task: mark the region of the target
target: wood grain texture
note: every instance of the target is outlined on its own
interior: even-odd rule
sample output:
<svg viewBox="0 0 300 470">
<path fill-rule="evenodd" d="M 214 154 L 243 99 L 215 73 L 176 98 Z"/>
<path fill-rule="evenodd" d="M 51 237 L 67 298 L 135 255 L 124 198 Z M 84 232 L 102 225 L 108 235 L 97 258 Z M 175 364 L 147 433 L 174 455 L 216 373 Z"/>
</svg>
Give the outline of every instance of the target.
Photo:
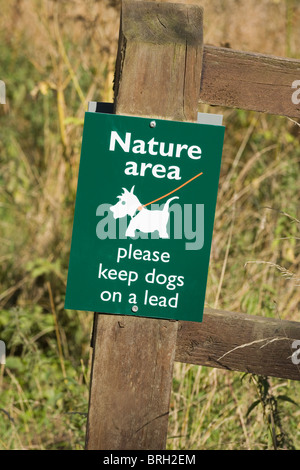
<svg viewBox="0 0 300 470">
<path fill-rule="evenodd" d="M 173 321 L 111 315 L 96 314 L 96 320 L 94 326 L 94 346 L 86 445 L 88 450 L 165 450 L 167 434 L 169 407 L 178 323 Z M 172 5 L 149 2 L 123 1 L 120 37 L 115 79 L 115 97 L 114 110 L 116 114 L 158 117 L 171 119 L 196 121 L 199 96 L 202 64 L 202 8 L 181 5 Z"/>
<path fill-rule="evenodd" d="M 191 87 L 197 79 L 201 81 L 199 103 L 237 108 L 296 118 L 300 119 L 300 104 L 292 103 L 292 94 L 296 90 L 292 89 L 292 83 L 300 78 L 300 60 L 275 57 L 273 56 L 255 53 L 238 51 L 224 48 L 205 45 L 203 51 L 198 48 L 194 49 L 193 54 L 203 55 L 203 68 L 198 67 L 200 62 L 196 60 L 194 68 L 186 78 L 185 85 L 186 87 L 192 79 Z M 129 28 L 128 34 L 134 35 L 135 31 L 139 32 L 140 36 L 150 41 L 154 33 L 167 39 L 168 29 L 163 27 L 169 23 L 164 20 L 159 23 L 160 13 L 158 13 L 157 20 L 152 26 L 147 24 L 147 20 L 141 16 L 141 12 L 137 10 L 136 19 L 137 30 Z M 166 64 L 165 76 L 166 78 L 164 96 L 167 96 L 168 88 L 168 83 L 172 84 L 178 77 L 178 98 L 182 98 L 183 91 L 182 75 L 180 71 L 177 78 L 172 72 L 172 64 L 168 61 L 168 57 L 160 56 L 159 52 L 153 65 L 155 71 L 160 63 Z M 142 73 L 139 79 L 139 88 L 143 87 L 143 92 L 150 102 L 149 115 L 154 106 L 152 113 L 153 117 L 160 117 L 162 113 L 156 102 L 151 104 L 151 93 L 144 89 L 148 84 L 143 81 Z M 145 61 L 138 63 L 141 53 L 137 50 L 131 54 L 137 58 L 136 67 L 142 71 L 143 67 L 148 65 Z M 198 19 L 195 24 L 190 26 L 196 36 L 203 31 L 197 27 Z M 193 3 L 196 9 L 201 4 L 201 0 L 189 0 L 189 4 Z M 126 40 L 120 34 L 121 48 L 125 46 Z M 150 84 L 150 91 L 155 85 L 156 77 L 154 73 L 153 80 Z M 168 21 L 172 21 L 172 5 L 168 5 L 170 14 Z M 162 105 L 168 110 L 168 100 L 163 100 Z M 135 0 L 134 8 L 141 4 L 141 0 Z M 176 33 L 176 40 L 180 42 L 183 37 Z M 191 5 L 190 18 L 194 15 Z M 173 0 L 162 0 L 167 4 Z M 143 32 L 143 24 L 148 26 Z M 178 13 L 177 19 L 180 24 L 180 17 Z M 189 114 L 183 120 L 189 120 Z M 158 0 L 153 0 L 153 3 L 158 3 Z M 124 31 L 127 25 L 122 25 Z M 184 4 L 187 0 L 180 0 Z M 120 109 L 121 114 L 126 112 Z M 156 5 L 158 12 L 160 7 Z M 130 108 L 127 114 L 131 114 Z M 131 80 L 130 76 L 125 78 Z"/>
<path fill-rule="evenodd" d="M 98 314 L 96 318 L 94 344 L 94 353 L 91 383 L 87 443 L 87 450 L 153 450 L 165 448 L 168 422 L 170 385 L 172 381 L 172 375 L 178 322 L 122 316 Z"/>
<path fill-rule="evenodd" d="M 163 118 L 180 121 L 196 121 L 198 108 L 202 67 L 203 45 L 202 33 L 203 9 L 196 5 L 190 5 L 148 2 L 140 2 L 125 0 L 123 4 L 121 22 L 122 33 L 120 37 L 119 51 L 116 71 L 115 104 L 118 114 L 129 115 L 140 115 L 153 118 Z"/>
<path fill-rule="evenodd" d="M 260 375 L 278 377 L 296 380 L 300 380 L 300 365 L 293 364 L 291 356 L 296 350 L 291 348 L 294 340 L 300 340 L 300 323 L 229 312 L 210 309 L 205 309 L 203 323 L 199 324 L 188 322 L 179 322 L 175 361 L 237 371 L 248 372 Z"/>
<path fill-rule="evenodd" d="M 292 87 L 293 82 L 300 79 L 300 61 L 238 51 L 210 46 L 204 47 L 200 102 L 215 105 L 225 106 L 286 116 L 293 118 L 300 118 L 300 104 L 296 105 L 292 102 L 292 95 L 295 90 Z"/>
</svg>

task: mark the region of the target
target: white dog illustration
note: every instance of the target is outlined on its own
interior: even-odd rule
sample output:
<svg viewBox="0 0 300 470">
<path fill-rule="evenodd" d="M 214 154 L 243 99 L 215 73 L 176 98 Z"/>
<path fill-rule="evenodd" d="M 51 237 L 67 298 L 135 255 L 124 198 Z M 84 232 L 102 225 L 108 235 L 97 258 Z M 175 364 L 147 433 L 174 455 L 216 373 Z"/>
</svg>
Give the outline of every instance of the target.
<svg viewBox="0 0 300 470">
<path fill-rule="evenodd" d="M 159 237 L 165 239 L 169 238 L 167 230 L 167 226 L 169 219 L 169 206 L 171 201 L 175 199 L 179 199 L 178 197 L 174 197 L 167 200 L 162 210 L 155 210 L 151 211 L 142 206 L 138 198 L 134 194 L 134 185 L 130 191 L 124 188 L 123 189 L 124 193 L 120 196 L 118 196 L 119 202 L 110 208 L 115 219 L 122 218 L 128 215 L 132 217 L 125 234 L 126 237 L 135 237 L 135 231 L 139 230 L 144 233 L 152 233 L 157 230 L 159 233 Z"/>
</svg>

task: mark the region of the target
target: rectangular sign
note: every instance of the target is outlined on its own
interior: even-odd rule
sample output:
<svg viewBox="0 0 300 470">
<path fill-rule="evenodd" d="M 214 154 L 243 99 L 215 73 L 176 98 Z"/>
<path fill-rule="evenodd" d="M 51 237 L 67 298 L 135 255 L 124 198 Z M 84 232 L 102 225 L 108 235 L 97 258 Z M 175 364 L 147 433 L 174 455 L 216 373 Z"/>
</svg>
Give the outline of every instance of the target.
<svg viewBox="0 0 300 470">
<path fill-rule="evenodd" d="M 85 118 L 67 286 L 65 308 L 106 313 L 202 322 L 215 212 L 224 134 L 224 126 L 167 121 L 87 112 Z"/>
</svg>

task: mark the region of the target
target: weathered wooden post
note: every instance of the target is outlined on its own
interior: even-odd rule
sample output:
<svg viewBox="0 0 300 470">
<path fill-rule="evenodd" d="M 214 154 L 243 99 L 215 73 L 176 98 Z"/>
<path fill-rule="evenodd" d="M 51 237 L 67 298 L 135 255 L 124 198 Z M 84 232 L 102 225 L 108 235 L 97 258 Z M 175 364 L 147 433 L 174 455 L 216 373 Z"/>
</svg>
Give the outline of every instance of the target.
<svg viewBox="0 0 300 470">
<path fill-rule="evenodd" d="M 113 315 L 95 314 L 93 341 L 93 359 L 86 444 L 88 450 L 158 450 L 166 447 L 169 407 L 178 323 L 174 321 Z M 196 121 L 201 79 L 203 47 L 202 19 L 203 13 L 201 6 L 150 1 L 123 0 L 119 48 L 116 72 L 115 95 L 115 113 L 120 114 L 183 121 Z"/>
</svg>

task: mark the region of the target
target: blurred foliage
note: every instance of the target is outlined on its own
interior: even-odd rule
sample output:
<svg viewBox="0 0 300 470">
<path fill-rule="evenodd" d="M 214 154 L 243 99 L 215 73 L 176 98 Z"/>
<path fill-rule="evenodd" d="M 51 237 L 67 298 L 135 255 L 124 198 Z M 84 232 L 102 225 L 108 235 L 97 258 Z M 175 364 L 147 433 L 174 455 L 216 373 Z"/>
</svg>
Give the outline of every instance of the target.
<svg viewBox="0 0 300 470">
<path fill-rule="evenodd" d="M 88 101 L 113 101 L 112 86 L 117 45 L 120 2 L 109 0 L 78 0 L 59 2 L 52 0 L 0 0 L 0 78 L 6 82 L 7 104 L 0 107 L 0 225 L 0 338 L 7 344 L 7 365 L 0 367 L 0 449 L 82 449 L 84 444 L 91 360 L 90 337 L 93 318 L 91 313 L 63 310 L 84 114 Z M 299 165 L 300 159 L 299 126 L 288 119 L 238 110 L 220 109 L 201 106 L 202 111 L 222 112 L 227 126 L 206 300 L 208 306 L 270 317 L 299 320 Z M 168 444 L 169 449 L 247 449 L 300 448 L 299 415 L 300 390 L 296 382 L 252 377 L 225 371 L 175 364 Z M 232 47 L 298 57 L 299 45 L 298 24 L 300 8 L 294 0 L 250 0 L 247 4 L 234 0 L 204 0 L 207 43 L 222 44 L 228 41 Z M 215 13 L 220 18 L 215 28 Z M 245 14 L 256 10 L 256 15 Z M 272 22 L 265 20 L 272 15 Z"/>
</svg>

